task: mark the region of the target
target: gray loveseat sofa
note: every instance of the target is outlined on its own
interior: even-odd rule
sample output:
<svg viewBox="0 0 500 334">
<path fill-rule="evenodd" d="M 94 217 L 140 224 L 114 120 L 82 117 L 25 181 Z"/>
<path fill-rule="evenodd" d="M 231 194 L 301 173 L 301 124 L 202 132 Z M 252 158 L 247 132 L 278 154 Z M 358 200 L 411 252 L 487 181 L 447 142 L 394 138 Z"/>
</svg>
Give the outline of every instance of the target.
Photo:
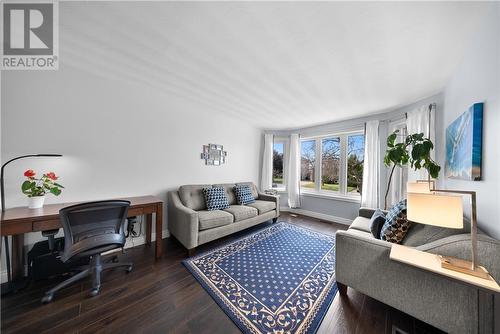
<svg viewBox="0 0 500 334">
<path fill-rule="evenodd" d="M 336 277 L 341 293 L 345 293 L 347 285 L 352 288 L 449 333 L 500 333 L 500 328 L 494 328 L 494 303 L 497 310 L 500 305 L 499 295 L 493 296 L 474 288 L 436 274 L 394 261 L 389 258 L 391 243 L 374 238 L 370 232 L 369 223 L 374 210 L 361 208 L 358 216 L 347 231 L 336 232 Z M 420 250 L 442 255 L 447 255 L 470 260 L 470 225 L 461 230 L 455 230 L 420 224 L 413 224 L 402 243 L 407 246 L 415 247 Z M 500 276 L 500 242 L 478 231 L 478 252 L 480 264 L 486 267 L 498 283 Z"/>
<path fill-rule="evenodd" d="M 194 253 L 195 248 L 200 245 L 272 219 L 275 222 L 279 216 L 279 198 L 275 196 L 259 193 L 255 185 L 250 182 L 236 184 L 247 184 L 251 186 L 252 194 L 256 201 L 247 205 L 238 205 L 233 190 L 236 183 L 211 185 L 183 185 L 176 191 L 168 191 L 168 228 L 171 234 L 183 244 L 189 251 L 190 255 Z M 210 186 L 221 186 L 225 188 L 230 205 L 229 209 L 207 211 L 202 189 Z"/>
</svg>

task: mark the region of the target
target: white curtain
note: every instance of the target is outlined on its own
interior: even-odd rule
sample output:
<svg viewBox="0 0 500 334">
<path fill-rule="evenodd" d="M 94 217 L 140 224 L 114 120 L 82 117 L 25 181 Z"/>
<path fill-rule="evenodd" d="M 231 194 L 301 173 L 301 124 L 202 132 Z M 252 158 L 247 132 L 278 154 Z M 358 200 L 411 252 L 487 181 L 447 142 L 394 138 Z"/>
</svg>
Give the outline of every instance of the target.
<svg viewBox="0 0 500 334">
<path fill-rule="evenodd" d="M 376 120 L 366 122 L 365 127 L 365 146 L 364 157 L 363 180 L 361 202 L 361 206 L 366 207 L 375 208 L 379 208 L 379 185 L 380 181 L 379 174 L 381 161 L 380 152 L 379 127 L 379 121 Z"/>
<path fill-rule="evenodd" d="M 264 147 L 263 160 L 261 178 L 261 192 L 272 188 L 272 184 L 273 162 L 273 141 L 274 137 L 273 134 L 264 134 Z"/>
<path fill-rule="evenodd" d="M 406 186 L 408 174 L 408 169 L 406 165 L 402 167 L 396 167 L 393 174 L 387 200 L 388 207 L 406 198 Z M 393 133 L 395 130 L 399 130 L 399 135 L 397 138 L 396 142 L 402 142 L 407 134 L 406 123 L 406 119 L 402 119 L 400 120 L 392 121 L 389 123 L 388 130 L 389 134 Z M 387 179 L 389 176 L 392 168 L 387 168 Z M 384 188 L 384 193 L 385 195 L 386 188 Z"/>
<path fill-rule="evenodd" d="M 419 133 L 424 133 L 424 137 L 429 138 L 435 145 L 435 104 L 423 106 L 413 111 L 407 113 L 407 134 L 409 135 Z M 427 179 L 428 175 L 426 170 L 422 168 L 421 170 L 416 171 L 409 167 L 408 170 L 408 182 L 419 180 L 423 180 Z M 435 148 L 431 152 L 431 157 L 434 161 L 435 157 Z"/>
<path fill-rule="evenodd" d="M 288 158 L 288 171 L 287 176 L 288 198 L 288 204 L 290 208 L 296 208 L 300 207 L 300 142 L 298 134 L 290 134 L 290 146 Z"/>
</svg>

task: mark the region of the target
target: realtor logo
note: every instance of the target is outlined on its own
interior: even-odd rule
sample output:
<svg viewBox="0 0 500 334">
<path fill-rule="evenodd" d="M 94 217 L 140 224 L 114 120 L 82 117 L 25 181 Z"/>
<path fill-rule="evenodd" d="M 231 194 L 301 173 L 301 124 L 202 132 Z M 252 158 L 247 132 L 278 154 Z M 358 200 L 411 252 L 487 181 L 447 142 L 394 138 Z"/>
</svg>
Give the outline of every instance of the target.
<svg viewBox="0 0 500 334">
<path fill-rule="evenodd" d="M 58 13 L 57 2 L 33 2 L 27 3 L 11 2 L 2 3 L 3 32 L 2 37 L 2 57 L 1 68 L 5 70 L 54 70 L 58 68 L 58 48 L 57 19 Z"/>
</svg>

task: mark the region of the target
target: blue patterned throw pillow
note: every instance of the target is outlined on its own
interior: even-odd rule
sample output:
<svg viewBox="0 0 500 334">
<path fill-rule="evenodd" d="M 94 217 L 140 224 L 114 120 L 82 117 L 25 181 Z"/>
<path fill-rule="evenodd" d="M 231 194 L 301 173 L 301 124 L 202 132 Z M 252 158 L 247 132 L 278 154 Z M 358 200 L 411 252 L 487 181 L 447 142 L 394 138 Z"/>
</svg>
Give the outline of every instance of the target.
<svg viewBox="0 0 500 334">
<path fill-rule="evenodd" d="M 203 192 L 207 209 L 208 211 L 219 210 L 229 208 L 229 204 L 227 196 L 224 187 L 212 187 L 210 188 L 203 188 Z"/>
<path fill-rule="evenodd" d="M 243 205 L 244 205 L 256 202 L 255 201 L 250 188 L 250 185 L 236 185 L 234 188 L 235 195 L 237 200 L 238 204 Z"/>
<path fill-rule="evenodd" d="M 391 208 L 387 214 L 385 222 L 381 230 L 380 235 L 380 239 L 393 243 L 401 243 L 408 231 L 411 226 L 411 222 L 408 221 L 406 212 L 407 208 L 407 204 L 406 199 L 397 203 L 393 206 Z"/>
<path fill-rule="evenodd" d="M 385 222 L 386 217 L 383 211 L 379 209 L 377 209 L 373 214 L 370 221 L 370 229 L 372 234 L 376 239 L 380 238 L 380 233 Z"/>
</svg>

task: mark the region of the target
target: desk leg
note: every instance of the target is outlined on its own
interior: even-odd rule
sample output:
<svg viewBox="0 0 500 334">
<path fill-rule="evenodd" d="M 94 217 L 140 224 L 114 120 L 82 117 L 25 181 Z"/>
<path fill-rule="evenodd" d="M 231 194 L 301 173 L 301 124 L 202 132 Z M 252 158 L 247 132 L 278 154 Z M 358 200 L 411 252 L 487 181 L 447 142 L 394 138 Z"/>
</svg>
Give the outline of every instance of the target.
<svg viewBox="0 0 500 334">
<path fill-rule="evenodd" d="M 163 216 L 163 204 L 159 204 L 157 205 L 156 218 L 156 257 L 157 259 L 161 258 L 162 254 L 162 242 Z"/>
<path fill-rule="evenodd" d="M 146 222 L 145 223 L 145 230 L 146 244 L 149 245 L 151 244 L 152 232 L 152 215 L 151 213 L 145 215 Z"/>
<path fill-rule="evenodd" d="M 24 233 L 19 235 L 12 235 L 12 264 L 11 268 L 12 281 L 18 280 L 24 277 L 23 253 L 24 247 Z"/>
</svg>

